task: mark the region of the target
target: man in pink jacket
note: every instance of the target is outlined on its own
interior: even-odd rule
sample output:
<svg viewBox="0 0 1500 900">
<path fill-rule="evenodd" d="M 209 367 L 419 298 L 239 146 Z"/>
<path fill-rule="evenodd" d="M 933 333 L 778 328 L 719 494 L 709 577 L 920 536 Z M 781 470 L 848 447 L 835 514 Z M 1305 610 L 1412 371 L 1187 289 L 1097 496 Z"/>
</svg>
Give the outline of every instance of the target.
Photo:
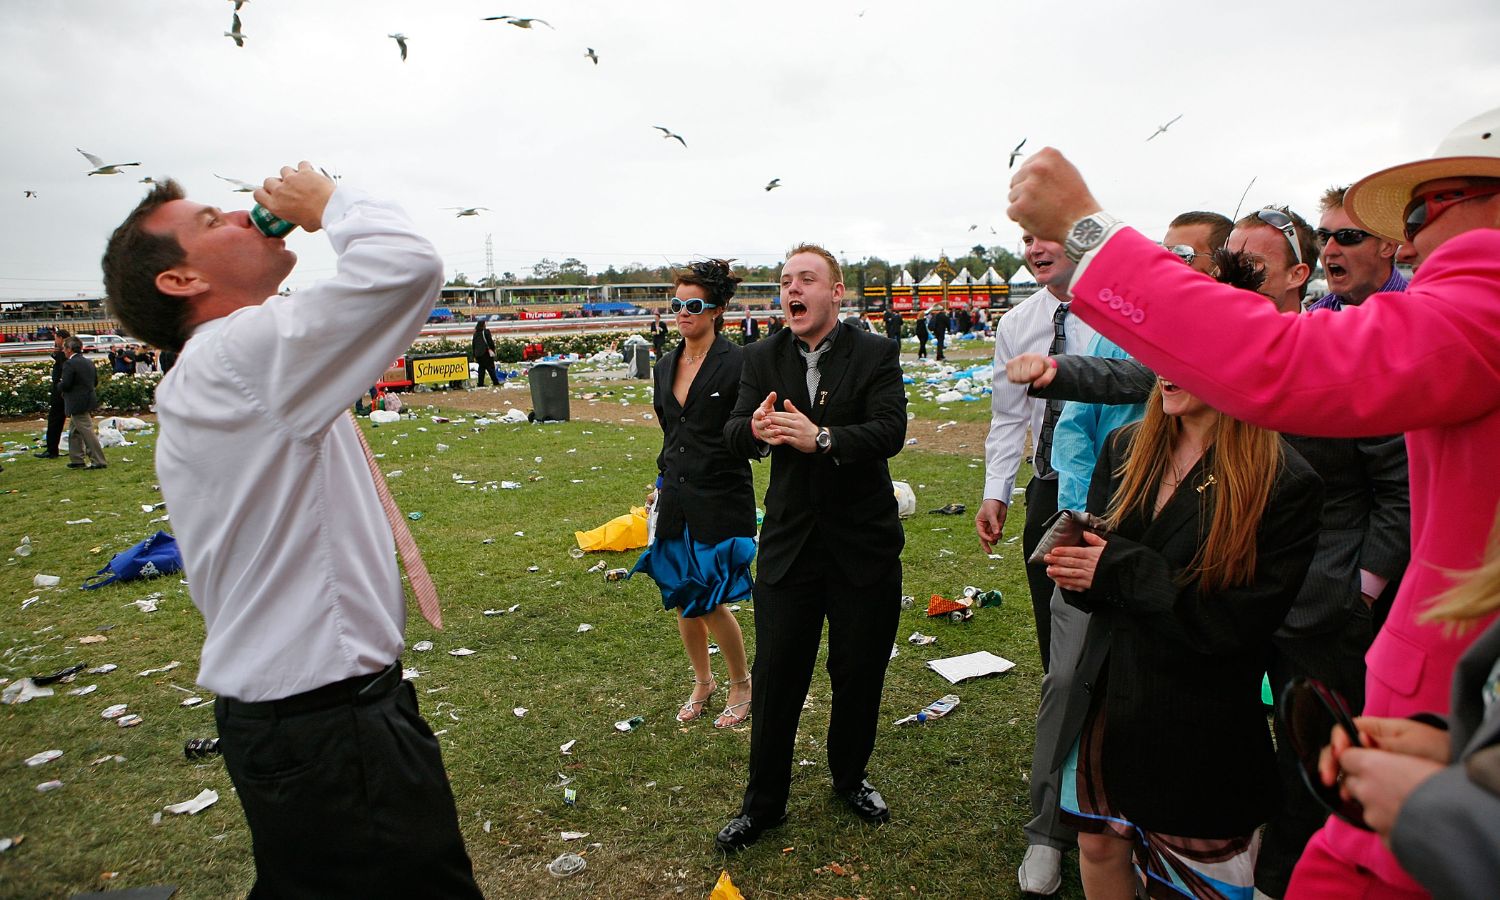
<svg viewBox="0 0 1500 900">
<path fill-rule="evenodd" d="M 1407 294 L 1371 296 L 1363 305 L 1337 314 L 1281 315 L 1256 294 L 1235 291 L 1178 264 L 1167 251 L 1102 211 L 1076 169 L 1054 149 L 1035 154 L 1012 181 L 1010 214 L 1026 231 L 1063 243 L 1078 266 L 1072 285 L 1074 311 L 1149 367 L 1226 413 L 1270 429 L 1317 436 L 1349 437 L 1406 432 L 1410 465 L 1412 540 L 1411 565 L 1384 628 L 1368 652 L 1366 715 L 1399 717 L 1421 712 L 1446 713 L 1455 661 L 1494 616 L 1463 633 L 1447 633 L 1440 624 L 1418 624 L 1419 613 L 1461 573 L 1479 565 L 1500 498 L 1494 455 L 1500 446 L 1500 113 L 1499 108 L 1462 124 L 1441 143 L 1434 157 L 1377 172 L 1348 189 L 1345 206 L 1361 229 L 1404 243 L 1400 259 L 1419 267 Z M 1287 897 L 1415 898 L 1427 895 L 1373 834 L 1332 818 L 1308 846 L 1293 878 Z"/>
</svg>

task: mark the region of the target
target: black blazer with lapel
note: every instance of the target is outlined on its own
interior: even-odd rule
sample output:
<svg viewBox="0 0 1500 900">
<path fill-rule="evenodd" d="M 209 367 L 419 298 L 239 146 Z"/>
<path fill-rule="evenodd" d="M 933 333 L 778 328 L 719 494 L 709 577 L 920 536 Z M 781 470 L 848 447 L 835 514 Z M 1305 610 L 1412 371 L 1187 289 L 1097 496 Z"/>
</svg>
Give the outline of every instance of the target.
<svg viewBox="0 0 1500 900">
<path fill-rule="evenodd" d="M 760 458 L 761 448 L 751 433 L 750 417 L 772 390 L 777 394 L 776 409 L 783 410 L 788 399 L 817 425 L 828 427 L 833 440 L 831 453 L 804 453 L 787 446 L 770 447 L 772 466 L 758 560 L 757 578 L 773 584 L 785 575 L 814 527 L 830 546 L 847 549 L 834 555 L 842 574 L 854 585 L 868 585 L 889 574 L 905 543 L 886 461 L 904 447 L 907 418 L 897 342 L 841 324 L 833 343 L 820 360 L 818 397 L 807 398 L 806 363 L 796 349 L 796 336 L 789 327 L 744 349 L 744 367 L 738 402 L 724 432 L 731 451 L 742 458 Z"/>
<path fill-rule="evenodd" d="M 1065 734 L 1077 734 L 1085 719 L 1101 667 L 1105 666 L 1103 767 L 1106 795 L 1127 818 L 1144 828 L 1180 836 L 1216 838 L 1248 835 L 1278 808 L 1280 788 L 1260 688 L 1273 636 L 1298 592 L 1316 547 L 1323 485 L 1308 463 L 1283 442 L 1284 462 L 1278 473 L 1258 532 L 1256 568 L 1252 584 L 1203 594 L 1196 579 L 1180 581 L 1207 535 L 1219 486 L 1207 482 L 1211 448 L 1156 517 L 1132 513 L 1109 538 L 1089 592 L 1062 594 L 1069 603 L 1092 613 L 1083 657 L 1065 713 Z M 1097 464 L 1089 495 L 1088 509 L 1102 516 L 1120 480 L 1117 475 L 1138 425 L 1127 425 L 1111 433 Z"/>
<path fill-rule="evenodd" d="M 663 447 L 657 461 L 662 484 L 659 496 L 657 534 L 664 537 L 680 536 L 685 522 L 694 541 L 713 544 L 735 536 L 753 537 L 756 532 L 753 476 L 747 459 L 728 450 L 723 431 L 738 398 L 744 350 L 719 335 L 710 347 L 688 391 L 685 404 L 679 405 L 671 388 L 683 345 L 664 355 L 654 370 L 654 408 L 664 433 Z"/>
<path fill-rule="evenodd" d="M 1326 634 L 1340 629 L 1352 614 L 1362 611 L 1360 569 L 1367 570 L 1388 579 L 1387 594 L 1399 583 L 1410 557 L 1410 514 L 1408 464 L 1403 435 L 1363 438 L 1326 438 L 1283 434 L 1283 438 L 1310 464 L 1325 485 L 1325 503 L 1320 514 L 1321 526 L 1316 553 L 1302 589 L 1278 634 L 1290 637 Z M 1030 393 L 1046 398 L 1098 403 L 1143 403 L 1156 380 L 1155 374 L 1136 360 L 1067 355 L 1057 357 L 1057 371 L 1048 386 Z"/>
<path fill-rule="evenodd" d="M 63 401 L 66 415 L 91 412 L 97 405 L 96 385 L 97 379 L 97 370 L 93 362 L 80 352 L 67 359 L 63 366 L 59 381 L 59 391 Z"/>
</svg>

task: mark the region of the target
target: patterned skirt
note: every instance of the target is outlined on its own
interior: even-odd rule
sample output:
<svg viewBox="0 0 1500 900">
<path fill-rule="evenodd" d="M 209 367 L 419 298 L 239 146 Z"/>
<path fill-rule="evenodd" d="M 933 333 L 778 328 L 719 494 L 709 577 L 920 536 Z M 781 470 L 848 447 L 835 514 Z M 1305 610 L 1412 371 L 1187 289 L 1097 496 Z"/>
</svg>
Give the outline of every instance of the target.
<svg viewBox="0 0 1500 900">
<path fill-rule="evenodd" d="M 732 537 L 716 544 L 707 544 L 693 540 L 685 523 L 682 533 L 674 538 L 657 537 L 635 564 L 630 574 L 644 573 L 656 582 L 662 595 L 664 609 L 678 609 L 683 617 L 697 617 L 710 612 L 723 602 L 743 599 L 752 593 L 753 583 L 749 568 L 756 552 L 756 543 L 751 537 Z"/>
<path fill-rule="evenodd" d="M 1062 767 L 1061 798 L 1062 822 L 1080 832 L 1107 835 L 1132 842 L 1136 873 L 1143 878 L 1147 896 L 1156 900 L 1253 900 L 1254 872 L 1260 841 L 1259 831 L 1244 837 L 1206 839 L 1167 835 L 1138 827 L 1112 806 L 1105 793 L 1102 772 L 1102 755 L 1104 744 L 1104 718 L 1101 710 L 1095 708 Z"/>
</svg>

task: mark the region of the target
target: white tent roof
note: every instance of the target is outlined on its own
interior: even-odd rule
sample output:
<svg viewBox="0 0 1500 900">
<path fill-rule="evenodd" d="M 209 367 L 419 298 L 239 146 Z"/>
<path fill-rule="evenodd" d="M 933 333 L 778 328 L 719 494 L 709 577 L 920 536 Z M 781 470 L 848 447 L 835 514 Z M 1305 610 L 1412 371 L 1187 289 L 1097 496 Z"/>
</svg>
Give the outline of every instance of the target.
<svg viewBox="0 0 1500 900">
<path fill-rule="evenodd" d="M 1032 285 L 1037 283 L 1033 275 L 1027 267 L 1021 266 L 1009 280 L 1009 285 Z"/>
<path fill-rule="evenodd" d="M 978 279 L 978 283 L 988 285 L 1006 284 L 1006 280 L 1001 277 L 992 266 Z"/>
<path fill-rule="evenodd" d="M 963 267 L 950 283 L 955 284 L 971 285 L 977 281 L 969 272 L 967 267 Z"/>
<path fill-rule="evenodd" d="M 910 287 L 916 284 L 916 280 L 907 269 L 903 268 L 899 277 L 897 278 L 892 286 L 897 287 Z"/>
<path fill-rule="evenodd" d="M 935 269 L 918 283 L 921 286 L 940 286 L 942 282 Z"/>
</svg>

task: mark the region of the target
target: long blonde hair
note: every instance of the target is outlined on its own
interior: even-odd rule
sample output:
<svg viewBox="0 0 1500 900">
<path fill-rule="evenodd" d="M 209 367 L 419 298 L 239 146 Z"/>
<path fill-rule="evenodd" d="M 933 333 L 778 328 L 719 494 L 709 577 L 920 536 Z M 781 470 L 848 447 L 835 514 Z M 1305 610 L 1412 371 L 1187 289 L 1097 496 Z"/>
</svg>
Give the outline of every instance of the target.
<svg viewBox="0 0 1500 900">
<path fill-rule="evenodd" d="M 1214 450 L 1207 477 L 1198 486 L 1200 510 L 1213 494 L 1214 507 L 1208 535 L 1186 571 L 1197 577 L 1205 593 L 1253 582 L 1257 559 L 1257 533 L 1274 481 L 1283 464 L 1283 449 L 1277 434 L 1220 413 L 1204 452 Z M 1156 486 L 1167 473 L 1172 450 L 1184 431 L 1180 419 L 1164 413 L 1159 382 L 1152 390 L 1129 452 L 1118 473 L 1122 481 L 1110 502 L 1105 519 L 1113 530 L 1125 517 L 1137 509 L 1150 513 L 1155 501 Z"/>
<path fill-rule="evenodd" d="M 1434 598 L 1432 605 L 1419 616 L 1420 622 L 1439 621 L 1457 625 L 1461 631 L 1472 621 L 1500 609 L 1500 509 L 1497 516 L 1483 561 L 1479 567 L 1462 575 L 1462 579 L 1450 589 Z"/>
</svg>

